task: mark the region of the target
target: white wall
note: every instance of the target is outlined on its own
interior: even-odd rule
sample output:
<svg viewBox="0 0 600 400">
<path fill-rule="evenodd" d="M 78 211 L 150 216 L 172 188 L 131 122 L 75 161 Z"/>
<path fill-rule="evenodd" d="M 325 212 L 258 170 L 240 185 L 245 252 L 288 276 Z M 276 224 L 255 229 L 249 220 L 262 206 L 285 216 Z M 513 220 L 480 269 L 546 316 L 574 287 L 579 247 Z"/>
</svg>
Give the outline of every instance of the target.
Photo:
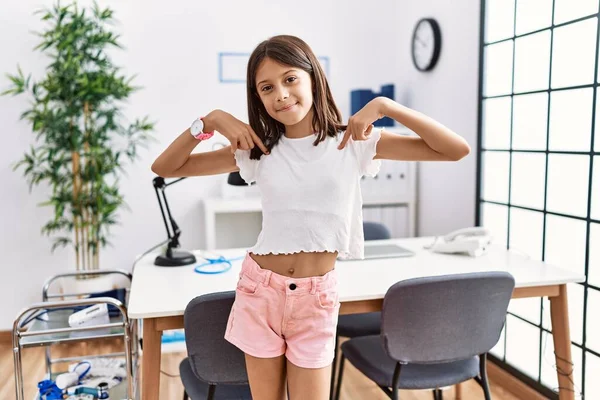
<svg viewBox="0 0 600 400">
<path fill-rule="evenodd" d="M 122 2 L 113 0 L 100 2 L 113 8 L 120 23 L 117 27 L 126 50 L 114 53 L 114 60 L 128 74 L 138 74 L 134 83 L 145 88 L 132 96 L 125 114 L 130 118 L 147 115 L 156 122 L 156 141 L 135 165 L 128 167 L 121 187 L 131 211 L 120 211 L 121 225 L 112 230 L 112 245 L 101 253 L 101 267 L 130 269 L 134 256 L 166 238 L 151 181 L 153 176 L 149 167 L 159 152 L 197 116 L 220 107 L 246 120 L 245 88 L 243 84 L 222 84 L 218 83 L 217 56 L 219 52 L 249 52 L 261 41 L 272 35 L 286 33 L 298 35 L 310 44 L 317 55 L 330 57 L 330 82 L 334 96 L 346 120 L 349 112 L 349 91 L 355 88 L 378 89 L 380 84 L 396 83 L 397 100 L 428 114 L 461 133 L 475 149 L 476 126 L 479 2 L 462 0 L 451 5 L 443 1 L 414 1 L 408 6 L 393 0 L 377 1 L 378 8 L 365 7 L 366 1 L 327 2 L 310 0 L 288 5 L 273 1 L 247 1 L 197 2 L 184 0 Z M 24 97 L 0 97 L 0 122 L 4 132 L 0 152 L 0 180 L 3 184 L 3 194 L 0 200 L 0 249 L 4 258 L 0 267 L 4 277 L 0 283 L 0 330 L 9 330 L 19 309 L 40 299 L 43 280 L 57 272 L 75 270 L 70 250 L 60 250 L 50 255 L 50 239 L 40 236 L 40 228 L 51 216 L 51 210 L 35 206 L 47 198 L 48 188 L 36 186 L 30 194 L 21 173 L 13 172 L 11 167 L 33 142 L 29 125 L 18 119 L 30 100 Z M 473 154 L 458 164 L 421 164 L 419 226 L 421 234 L 433 234 L 473 224 L 474 218 L 475 159 Z M 2 0 L 0 19 L 0 75 L 15 72 L 17 63 L 35 78 L 41 77 L 48 60 L 31 50 L 38 42 L 31 32 L 44 27 L 31 13 L 41 5 L 51 5 L 51 1 L 29 0 L 18 2 Z M 201 240 L 199 198 L 217 194 L 224 176 L 190 179 L 168 188 L 169 202 L 183 231 L 182 246 L 190 248 Z M 430 15 L 439 19 L 444 37 L 444 46 L 438 67 L 430 74 L 418 73 L 412 66 L 409 47 L 413 26 L 420 17 Z M 209 151 L 214 140 L 199 146 L 198 151 Z M 0 92 L 8 87 L 8 81 L 0 77 Z"/>
<path fill-rule="evenodd" d="M 399 13 L 398 26 L 406 26 L 397 35 L 397 52 L 402 55 L 410 55 L 410 40 L 402 39 L 421 17 L 433 17 L 439 22 L 442 35 L 442 51 L 437 65 L 431 72 L 423 73 L 416 70 L 408 56 L 403 56 L 400 65 L 400 87 L 406 91 L 397 101 L 405 101 L 412 107 L 436 119 L 464 137 L 471 144 L 472 151 L 469 156 L 457 163 L 419 163 L 418 216 L 418 234 L 423 236 L 442 234 L 458 228 L 475 225 L 476 164 L 479 38 L 480 0 L 445 1 L 441 0 L 422 0 L 413 2 Z"/>
</svg>

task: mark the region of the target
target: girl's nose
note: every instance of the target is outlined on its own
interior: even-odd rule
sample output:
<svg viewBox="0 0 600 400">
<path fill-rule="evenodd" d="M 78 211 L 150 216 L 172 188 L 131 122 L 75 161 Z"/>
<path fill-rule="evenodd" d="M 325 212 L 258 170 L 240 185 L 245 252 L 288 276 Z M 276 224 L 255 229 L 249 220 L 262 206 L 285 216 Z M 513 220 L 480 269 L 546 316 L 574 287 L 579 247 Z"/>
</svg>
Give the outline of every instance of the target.
<svg viewBox="0 0 600 400">
<path fill-rule="evenodd" d="M 282 101 L 288 98 L 289 97 L 289 93 L 286 88 L 282 88 L 278 90 L 277 95 L 277 99 L 278 101 Z"/>
</svg>

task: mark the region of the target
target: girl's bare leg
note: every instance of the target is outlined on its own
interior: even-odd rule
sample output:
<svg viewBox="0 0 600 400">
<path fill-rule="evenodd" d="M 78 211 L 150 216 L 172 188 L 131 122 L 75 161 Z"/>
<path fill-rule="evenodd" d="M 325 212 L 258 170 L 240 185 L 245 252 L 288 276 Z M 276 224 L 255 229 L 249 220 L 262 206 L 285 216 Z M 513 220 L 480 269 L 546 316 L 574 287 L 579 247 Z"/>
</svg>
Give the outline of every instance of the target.
<svg viewBox="0 0 600 400">
<path fill-rule="evenodd" d="M 289 388 L 290 400 L 325 400 L 329 399 L 330 384 L 331 378 L 331 365 L 323 368 L 315 369 L 300 368 L 287 360 L 287 379 Z"/>
<path fill-rule="evenodd" d="M 245 354 L 246 365 L 252 396 L 254 399 L 265 400 L 284 400 L 287 398 L 286 393 L 286 360 L 284 355 L 274 358 L 258 358 Z"/>
</svg>

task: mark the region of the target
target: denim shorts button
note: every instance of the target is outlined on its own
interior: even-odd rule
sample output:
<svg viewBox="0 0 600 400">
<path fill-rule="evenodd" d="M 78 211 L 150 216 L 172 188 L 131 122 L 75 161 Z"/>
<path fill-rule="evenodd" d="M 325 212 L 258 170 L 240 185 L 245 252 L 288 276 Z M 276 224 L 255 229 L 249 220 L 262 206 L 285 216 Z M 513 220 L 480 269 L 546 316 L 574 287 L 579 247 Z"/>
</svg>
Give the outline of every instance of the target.
<svg viewBox="0 0 600 400">
<path fill-rule="evenodd" d="M 289 287 L 290 289 L 291 290 L 295 290 L 297 286 L 295 285 L 297 284 L 292 283 L 292 285 L 291 283 Z"/>
</svg>

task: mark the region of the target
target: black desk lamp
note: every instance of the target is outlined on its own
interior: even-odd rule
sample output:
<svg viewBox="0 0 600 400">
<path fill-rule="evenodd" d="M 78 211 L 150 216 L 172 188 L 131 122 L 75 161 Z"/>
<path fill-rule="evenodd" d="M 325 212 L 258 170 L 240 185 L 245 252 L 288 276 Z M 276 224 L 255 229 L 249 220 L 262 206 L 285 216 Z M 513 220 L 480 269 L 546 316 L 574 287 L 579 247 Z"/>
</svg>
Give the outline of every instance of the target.
<svg viewBox="0 0 600 400">
<path fill-rule="evenodd" d="M 167 242 L 167 249 L 165 254 L 156 257 L 154 264 L 158 266 L 174 267 L 179 266 L 183 266 L 196 263 L 196 259 L 194 255 L 187 251 L 173 250 L 180 247 L 179 238 L 181 231 L 172 216 L 170 210 L 165 193 L 165 188 L 187 178 L 180 178 L 166 184 L 164 177 L 154 177 L 153 184 L 157 197 L 168 237 Z M 234 172 L 229 174 L 227 182 L 231 185 L 238 186 L 247 186 L 246 182 L 242 179 L 238 172 Z"/>
<path fill-rule="evenodd" d="M 229 174 L 227 182 L 229 185 L 236 186 L 248 186 L 248 184 L 244 181 L 239 172 L 233 172 Z"/>
<path fill-rule="evenodd" d="M 166 254 L 157 256 L 154 265 L 171 267 L 182 266 L 196 263 L 196 259 L 193 254 L 184 251 L 174 250 L 180 246 L 179 242 L 179 238 L 181 231 L 172 216 L 169 208 L 165 193 L 165 188 L 186 178 L 180 178 L 167 184 L 162 176 L 153 178 L 153 184 L 157 197 L 168 237 Z"/>
</svg>

